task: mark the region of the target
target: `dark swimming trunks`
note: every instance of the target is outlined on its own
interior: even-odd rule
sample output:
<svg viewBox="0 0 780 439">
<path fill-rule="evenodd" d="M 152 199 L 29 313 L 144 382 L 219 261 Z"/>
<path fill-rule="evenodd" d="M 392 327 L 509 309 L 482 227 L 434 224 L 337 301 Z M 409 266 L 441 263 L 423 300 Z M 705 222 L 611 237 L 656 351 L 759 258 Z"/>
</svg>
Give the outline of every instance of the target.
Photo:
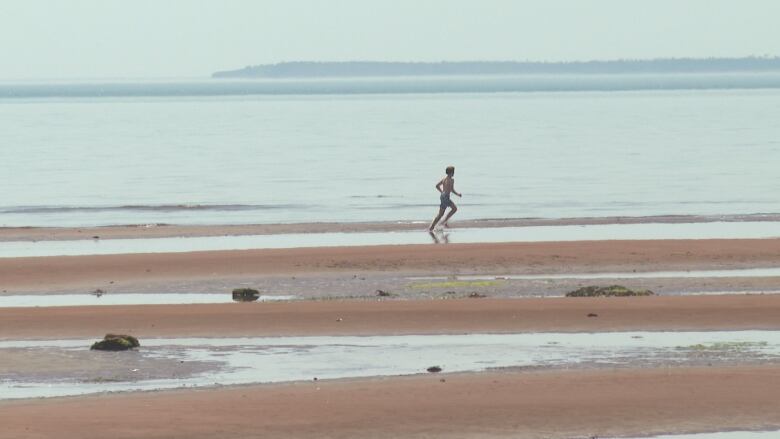
<svg viewBox="0 0 780 439">
<path fill-rule="evenodd" d="M 452 207 L 454 203 L 451 201 L 450 197 L 450 193 L 446 192 L 442 192 L 440 196 L 440 208 L 444 209 L 448 207 Z"/>
</svg>

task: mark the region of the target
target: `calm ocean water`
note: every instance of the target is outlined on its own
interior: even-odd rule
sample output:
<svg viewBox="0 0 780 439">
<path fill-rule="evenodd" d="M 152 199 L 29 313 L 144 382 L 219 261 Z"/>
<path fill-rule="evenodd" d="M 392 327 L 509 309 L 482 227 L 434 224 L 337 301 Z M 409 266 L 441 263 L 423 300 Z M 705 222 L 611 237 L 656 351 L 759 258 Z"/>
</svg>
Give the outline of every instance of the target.
<svg viewBox="0 0 780 439">
<path fill-rule="evenodd" d="M 708 89 L 625 90 L 625 80 L 612 79 L 615 87 L 600 86 L 597 91 L 550 91 L 548 81 L 533 89 L 526 81 L 511 88 L 502 78 L 458 85 L 380 89 L 381 81 L 350 80 L 294 83 L 244 83 L 244 93 L 223 92 L 215 83 L 78 84 L 79 93 L 62 92 L 75 84 L 0 84 L 0 226 L 66 226 L 161 223 L 202 224 L 399 220 L 430 220 L 439 205 L 434 185 L 447 165 L 455 164 L 460 218 L 575 217 L 626 215 L 780 213 L 780 88 Z M 221 82 L 225 90 L 240 86 Z"/>
</svg>

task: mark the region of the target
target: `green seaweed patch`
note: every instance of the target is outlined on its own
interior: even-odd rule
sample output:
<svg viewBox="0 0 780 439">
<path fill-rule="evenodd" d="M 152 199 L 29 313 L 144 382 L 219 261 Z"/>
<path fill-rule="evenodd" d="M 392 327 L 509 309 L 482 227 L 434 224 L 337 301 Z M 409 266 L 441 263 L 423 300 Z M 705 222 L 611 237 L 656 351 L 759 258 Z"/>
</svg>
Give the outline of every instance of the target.
<svg viewBox="0 0 780 439">
<path fill-rule="evenodd" d="M 93 343 L 90 349 L 93 350 L 116 351 L 121 351 L 128 350 L 140 347 L 140 344 L 137 338 L 129 335 L 106 334 L 103 340 Z"/>
<path fill-rule="evenodd" d="M 487 295 L 476 292 L 466 293 L 459 293 L 455 291 L 447 291 L 440 294 L 437 298 L 444 299 L 477 299 L 489 297 Z"/>
<path fill-rule="evenodd" d="M 590 286 L 582 287 L 576 290 L 566 293 L 566 297 L 618 297 L 641 296 L 650 296 L 656 294 L 649 290 L 633 290 L 620 285 L 612 285 L 610 286 Z"/>
<path fill-rule="evenodd" d="M 740 342 L 734 341 L 736 342 L 718 342 L 677 347 L 677 349 L 700 351 L 717 351 L 721 352 L 726 351 L 742 351 L 754 348 L 760 348 L 765 347 L 769 344 L 765 341 L 757 342 L 748 342 L 744 341 Z"/>
<path fill-rule="evenodd" d="M 391 292 L 379 289 L 377 289 L 375 295 L 378 297 L 397 297 L 397 294 L 391 293 Z"/>
<path fill-rule="evenodd" d="M 120 382 L 125 381 L 117 377 L 105 378 L 107 377 L 98 377 L 90 379 L 86 379 L 81 382 L 86 383 L 108 383 Z"/>
<path fill-rule="evenodd" d="M 430 282 L 418 283 L 410 284 L 409 287 L 413 289 L 449 288 L 470 288 L 491 287 L 500 285 L 504 283 L 504 280 L 481 280 L 479 281 L 452 281 Z"/>
</svg>

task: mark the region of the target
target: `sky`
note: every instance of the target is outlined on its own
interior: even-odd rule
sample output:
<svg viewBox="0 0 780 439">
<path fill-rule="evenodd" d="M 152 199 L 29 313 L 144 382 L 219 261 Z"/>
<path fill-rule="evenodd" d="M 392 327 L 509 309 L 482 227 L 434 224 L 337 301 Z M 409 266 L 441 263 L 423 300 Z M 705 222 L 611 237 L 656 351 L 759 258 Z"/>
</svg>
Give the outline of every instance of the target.
<svg viewBox="0 0 780 439">
<path fill-rule="evenodd" d="M 780 56 L 780 0 L 771 0 L 132 0 L 0 0 L 0 79 L 13 80 L 53 78 L 194 78 L 210 76 L 211 72 L 286 61 L 338 61 L 361 60 L 396 61 L 523 60 L 538 61 L 601 60 L 630 58 Z"/>
</svg>

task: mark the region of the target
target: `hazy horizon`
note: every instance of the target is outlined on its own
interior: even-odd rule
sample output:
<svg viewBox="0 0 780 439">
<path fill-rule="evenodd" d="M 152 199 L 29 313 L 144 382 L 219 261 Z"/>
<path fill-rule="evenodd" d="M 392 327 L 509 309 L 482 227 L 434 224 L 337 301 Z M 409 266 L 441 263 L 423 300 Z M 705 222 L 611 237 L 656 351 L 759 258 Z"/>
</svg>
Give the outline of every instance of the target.
<svg viewBox="0 0 780 439">
<path fill-rule="evenodd" d="M 235 0 L 230 2 L 174 0 L 163 2 L 140 0 L 131 4 L 117 0 L 75 0 L 67 2 L 49 2 L 42 0 L 4 0 L 0 7 L 0 80 L 135 78 L 203 78 L 215 71 L 240 68 L 244 66 L 294 61 L 386 61 L 395 62 L 482 61 L 575 61 L 670 58 L 731 58 L 780 55 L 780 30 L 774 17 L 780 16 L 780 2 L 769 0 L 748 0 L 739 3 L 726 0 L 652 1 L 594 0 L 587 2 L 572 0 L 484 0 L 375 1 L 339 0 L 324 2 L 311 0 L 263 1 Z"/>
<path fill-rule="evenodd" d="M 330 61 L 318 60 L 294 60 L 275 63 L 236 66 L 232 69 L 216 70 L 205 75 L 173 76 L 132 76 L 72 77 L 58 77 L 4 78 L 0 75 L 0 81 L 11 83 L 17 82 L 21 83 L 28 82 L 32 83 L 53 82 L 126 81 L 199 81 L 213 78 L 215 73 L 235 72 L 249 68 L 270 67 L 300 64 L 330 64 L 335 65 L 342 64 L 346 65 L 351 64 L 371 63 L 392 65 L 399 64 L 477 64 L 509 63 L 549 65 L 553 66 L 557 65 L 578 64 L 586 65 L 590 63 L 635 63 L 654 62 L 665 63 L 677 61 L 700 61 L 709 60 L 705 58 L 654 58 L 652 59 L 625 59 L 591 60 L 536 61 L 526 60 L 472 60 L 452 61 L 448 60 L 426 61 L 395 61 L 373 60 Z M 710 58 L 710 60 L 727 61 L 751 61 L 760 60 L 780 61 L 780 56 L 771 57 Z M 663 71 L 646 71 L 647 74 L 666 73 Z M 588 75 L 588 73 L 571 72 L 558 74 L 581 74 Z M 709 72 L 694 71 L 690 73 L 718 73 L 717 71 Z M 748 73 L 754 70 L 749 68 L 743 71 Z M 485 73 L 486 76 L 492 76 L 496 73 Z M 761 72 L 767 69 L 759 69 L 755 72 Z M 670 73 L 687 73 L 682 71 Z M 556 74 L 547 72 L 546 74 Z"/>
</svg>

